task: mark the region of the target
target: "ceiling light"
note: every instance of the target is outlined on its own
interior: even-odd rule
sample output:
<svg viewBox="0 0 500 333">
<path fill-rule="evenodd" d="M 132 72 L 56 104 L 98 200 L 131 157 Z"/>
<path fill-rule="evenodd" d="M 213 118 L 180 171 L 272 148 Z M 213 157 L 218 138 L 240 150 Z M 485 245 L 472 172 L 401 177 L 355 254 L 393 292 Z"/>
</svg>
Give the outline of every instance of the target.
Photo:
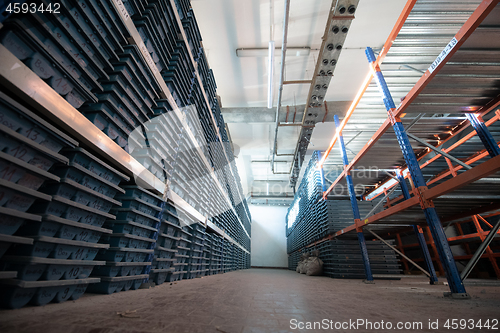
<svg viewBox="0 0 500 333">
<path fill-rule="evenodd" d="M 235 50 L 238 57 L 269 57 L 269 48 L 239 48 Z M 309 56 L 310 52 L 310 47 L 287 47 L 286 53 L 286 57 L 290 57 L 297 56 L 297 57 L 304 56 Z M 280 55 L 278 51 L 277 53 L 274 53 L 274 57 Z M 281 48 L 275 48 L 275 50 L 281 50 Z"/>
<path fill-rule="evenodd" d="M 275 45 L 274 41 L 269 41 L 268 56 L 268 108 L 272 108 L 273 106 L 273 83 L 274 63 Z"/>
</svg>

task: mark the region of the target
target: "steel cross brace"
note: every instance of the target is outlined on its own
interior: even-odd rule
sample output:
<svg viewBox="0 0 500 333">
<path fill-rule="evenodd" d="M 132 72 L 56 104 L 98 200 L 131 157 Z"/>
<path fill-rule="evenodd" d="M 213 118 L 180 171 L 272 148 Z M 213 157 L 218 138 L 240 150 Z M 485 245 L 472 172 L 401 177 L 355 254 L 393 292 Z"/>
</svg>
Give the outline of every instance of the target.
<svg viewBox="0 0 500 333">
<path fill-rule="evenodd" d="M 374 74 L 376 81 L 383 98 L 384 104 L 388 113 L 399 144 L 412 179 L 420 194 L 428 189 L 415 154 L 411 146 L 408 136 L 400 119 L 395 114 L 396 106 L 391 95 L 383 75 L 378 66 L 373 66 L 376 60 L 373 50 L 367 46 L 365 53 L 370 64 L 375 73 Z M 464 299 L 470 298 L 466 291 L 457 268 L 452 251 L 448 242 L 439 218 L 431 200 L 423 202 L 423 210 L 437 248 L 440 259 L 444 267 L 452 297 Z"/>
<path fill-rule="evenodd" d="M 407 135 L 414 140 L 422 144 L 432 150 L 438 154 L 442 155 L 444 157 L 457 163 L 463 167 L 467 169 L 471 169 L 472 167 L 468 165 L 456 158 L 449 154 L 434 146 L 433 146 L 420 138 L 412 134 L 407 132 Z"/>
<path fill-rule="evenodd" d="M 352 177 L 350 173 L 347 173 L 346 178 L 347 185 L 353 213 L 355 223 L 357 227 L 356 229 L 362 257 L 364 265 L 366 278 L 365 283 L 373 283 L 373 277 L 370 265 L 369 258 L 366 246 L 365 238 L 362 230 L 361 225 L 360 215 L 353 183 Z M 334 115 L 335 126 L 337 131 L 339 131 L 338 135 L 344 168 L 346 168 L 349 164 L 346 151 L 342 133 L 340 131 L 340 122 L 338 116 Z"/>
</svg>

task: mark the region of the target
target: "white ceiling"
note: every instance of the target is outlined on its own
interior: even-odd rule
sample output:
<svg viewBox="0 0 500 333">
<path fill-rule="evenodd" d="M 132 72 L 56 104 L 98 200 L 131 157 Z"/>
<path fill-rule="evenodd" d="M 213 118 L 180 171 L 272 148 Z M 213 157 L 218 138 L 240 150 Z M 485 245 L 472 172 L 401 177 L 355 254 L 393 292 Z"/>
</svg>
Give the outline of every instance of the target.
<svg viewBox="0 0 500 333">
<path fill-rule="evenodd" d="M 213 69 L 217 84 L 217 91 L 221 98 L 223 108 L 244 107 L 267 107 L 267 57 L 236 57 L 236 48 L 266 48 L 270 37 L 270 0 L 191 0 L 203 39 L 203 43 L 210 67 Z M 382 47 L 407 0 L 360 0 L 332 80 L 325 101 L 349 101 L 353 99 L 368 71 L 368 64 L 363 51 L 368 45 L 375 49 Z M 312 51 L 308 57 L 286 57 L 285 80 L 311 80 L 318 53 L 315 49 L 320 47 L 326 24 L 327 15 L 332 4 L 332 0 L 291 0 L 288 36 L 288 47 L 310 47 Z M 272 175 L 269 163 L 249 162 L 270 160 L 274 135 L 274 123 L 229 123 L 228 126 L 233 143 L 236 147 L 237 163 L 246 194 L 268 180 L 287 183 L 288 175 Z M 314 130 L 309 151 L 326 149 L 333 134 L 332 123 L 319 123 Z M 284 88 L 282 105 L 305 104 L 309 89 L 309 85 L 286 85 Z M 294 153 L 298 135 L 298 127 L 281 127 L 279 131 L 278 147 L 280 153 Z M 277 47 L 281 47 L 284 0 L 274 0 L 274 36 Z M 275 93 L 278 87 L 280 64 L 280 52 L 276 52 L 274 75 Z M 289 169 L 291 163 L 280 163 L 276 166 L 280 172 Z M 276 160 L 291 160 L 286 157 L 277 157 Z M 273 101 L 277 104 L 277 92 Z"/>
</svg>

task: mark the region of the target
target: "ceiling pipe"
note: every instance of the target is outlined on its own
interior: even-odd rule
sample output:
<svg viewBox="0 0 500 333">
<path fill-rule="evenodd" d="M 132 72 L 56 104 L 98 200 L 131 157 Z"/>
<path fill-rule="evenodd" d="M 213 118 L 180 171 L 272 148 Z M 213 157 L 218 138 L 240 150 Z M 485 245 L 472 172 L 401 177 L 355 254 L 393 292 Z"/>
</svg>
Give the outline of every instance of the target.
<svg viewBox="0 0 500 333">
<path fill-rule="evenodd" d="M 285 0 L 284 18 L 283 25 L 283 33 L 281 55 L 281 60 L 280 79 L 277 105 L 276 109 L 275 132 L 271 165 L 271 169 L 273 174 L 275 173 L 274 168 L 274 162 L 276 154 L 279 124 L 279 111 L 281 107 L 282 93 L 283 89 L 284 77 L 285 59 L 286 55 L 287 44 L 288 26 L 289 18 L 290 0 Z"/>
<path fill-rule="evenodd" d="M 268 51 L 268 108 L 271 109 L 273 104 L 273 92 L 274 86 L 273 82 L 274 72 L 274 53 L 275 49 L 274 34 L 274 9 L 273 4 L 274 0 L 270 0 L 270 35 Z"/>
</svg>

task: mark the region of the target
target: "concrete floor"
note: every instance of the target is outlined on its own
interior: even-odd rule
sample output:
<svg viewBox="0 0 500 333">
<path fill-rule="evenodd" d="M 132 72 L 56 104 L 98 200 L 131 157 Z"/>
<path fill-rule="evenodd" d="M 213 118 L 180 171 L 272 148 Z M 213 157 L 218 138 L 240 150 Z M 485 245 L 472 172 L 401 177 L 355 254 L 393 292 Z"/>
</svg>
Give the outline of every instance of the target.
<svg viewBox="0 0 500 333">
<path fill-rule="evenodd" d="M 309 277 L 285 270 L 249 269 L 171 284 L 167 283 L 150 289 L 122 292 L 111 295 L 101 295 L 85 294 L 80 300 L 37 307 L 29 306 L 19 310 L 0 310 L 0 332 L 51 332 L 82 333 L 127 332 L 235 332 L 296 332 L 305 330 L 293 329 L 301 322 L 331 320 L 339 324 L 360 319 L 371 321 L 374 328 L 383 320 L 386 326 L 388 321 L 395 325 L 399 322 L 422 322 L 422 330 L 392 330 L 392 332 L 436 332 L 449 331 L 442 327 L 447 319 L 491 319 L 500 319 L 500 287 L 468 286 L 468 291 L 473 297 L 469 300 L 451 300 L 443 297 L 443 292 L 449 290 L 445 285 L 430 286 L 424 278 L 406 278 L 400 281 L 378 281 L 373 285 L 364 284 L 359 280 L 343 280 L 324 277 Z M 439 329 L 429 329 L 429 321 L 438 321 Z M 357 331 L 365 332 L 372 330 L 361 324 Z M 319 329 L 306 332 L 324 332 L 329 331 Z M 344 329 L 330 330 L 340 332 L 347 331 L 344 323 Z M 489 331 L 475 329 L 466 331 Z M 377 332 L 386 332 L 380 328 Z"/>
</svg>

